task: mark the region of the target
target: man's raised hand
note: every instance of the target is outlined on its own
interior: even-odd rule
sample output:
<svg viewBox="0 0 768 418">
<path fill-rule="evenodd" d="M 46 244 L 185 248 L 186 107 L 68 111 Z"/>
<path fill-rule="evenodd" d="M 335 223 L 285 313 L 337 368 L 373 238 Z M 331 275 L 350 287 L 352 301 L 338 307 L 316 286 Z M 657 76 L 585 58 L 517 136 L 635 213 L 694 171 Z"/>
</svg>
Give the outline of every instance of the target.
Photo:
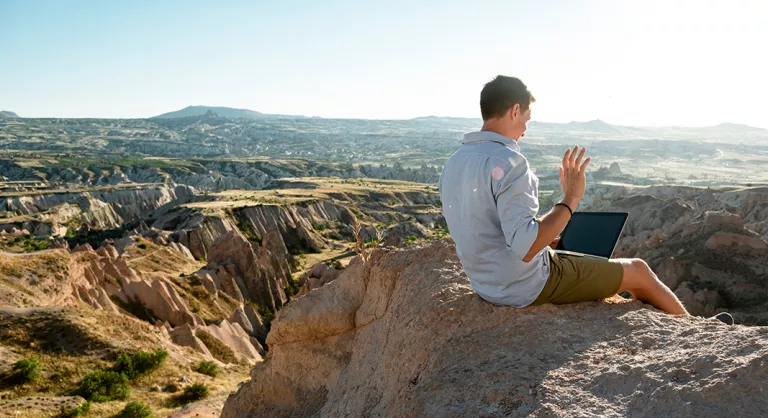
<svg viewBox="0 0 768 418">
<path fill-rule="evenodd" d="M 586 181 L 585 171 L 591 160 L 590 156 L 584 159 L 586 148 L 582 148 L 580 152 L 577 144 L 573 149 L 566 149 L 562 162 L 562 166 L 559 168 L 560 184 L 565 196 L 563 200 L 573 211 L 584 196 Z"/>
</svg>

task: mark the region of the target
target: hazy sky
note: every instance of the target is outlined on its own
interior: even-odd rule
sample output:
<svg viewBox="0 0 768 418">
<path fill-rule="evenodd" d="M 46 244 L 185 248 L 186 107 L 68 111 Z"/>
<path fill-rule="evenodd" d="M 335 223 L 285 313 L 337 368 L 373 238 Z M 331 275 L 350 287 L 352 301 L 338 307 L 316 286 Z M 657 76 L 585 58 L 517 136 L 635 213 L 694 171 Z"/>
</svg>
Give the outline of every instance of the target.
<svg viewBox="0 0 768 418">
<path fill-rule="evenodd" d="M 539 99 L 533 109 L 533 120 L 560 121 L 600 119 L 617 124 L 648 125 L 713 125 L 726 121 L 768 127 L 768 1 L 707 0 L 463 1 L 332 1 L 130 1 L 0 0 L 0 110 L 10 110 L 29 117 L 146 117 L 196 104 L 247 108 L 264 112 L 352 118 L 407 118 L 429 115 L 479 117 L 479 90 L 495 74 L 518 75 Z"/>
</svg>

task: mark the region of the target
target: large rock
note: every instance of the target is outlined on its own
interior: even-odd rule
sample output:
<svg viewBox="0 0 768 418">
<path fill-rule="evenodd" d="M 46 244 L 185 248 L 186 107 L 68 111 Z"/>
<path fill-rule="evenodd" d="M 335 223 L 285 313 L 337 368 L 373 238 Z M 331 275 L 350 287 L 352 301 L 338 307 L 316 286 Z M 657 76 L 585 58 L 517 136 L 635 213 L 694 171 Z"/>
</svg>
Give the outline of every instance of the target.
<svg viewBox="0 0 768 418">
<path fill-rule="evenodd" d="M 715 250 L 736 245 L 737 246 L 746 247 L 758 250 L 765 250 L 768 246 L 768 242 L 758 237 L 739 234 L 728 232 L 718 231 L 712 235 L 706 243 L 706 247 L 711 250 Z"/>
<path fill-rule="evenodd" d="M 258 313 L 253 310 L 250 305 L 241 305 L 234 310 L 229 319 L 230 322 L 234 324 L 237 323 L 243 328 L 245 332 L 254 337 L 259 341 L 259 344 L 264 344 L 267 333 L 262 319 Z"/>
<path fill-rule="evenodd" d="M 241 301 L 245 299 L 275 311 L 288 300 L 284 289 L 292 278 L 289 267 L 286 261 L 264 248 L 255 246 L 235 228 L 220 236 L 213 244 L 210 251 L 208 270 L 215 268 L 217 273 L 220 277 L 224 276 L 224 270 L 234 280 L 242 295 Z M 225 288 L 225 281 L 222 277 L 221 284 Z"/>
<path fill-rule="evenodd" d="M 365 265 L 355 265 L 333 282 L 292 302 L 280 311 L 268 337 L 270 357 L 251 371 L 251 379 L 227 400 L 221 415 L 226 418 L 249 416 L 292 417 L 391 416 L 764 416 L 768 408 L 765 379 L 768 374 L 768 327 L 727 326 L 715 320 L 669 316 L 639 302 L 632 302 L 616 297 L 608 301 L 557 306 L 549 305 L 519 309 L 495 306 L 480 299 L 470 287 L 455 254 L 455 247 L 444 241 L 418 250 L 377 250 Z"/>
<path fill-rule="evenodd" d="M 391 246 L 400 247 L 404 245 L 408 237 L 413 237 L 422 238 L 426 236 L 426 229 L 419 223 L 410 221 L 398 224 L 391 227 L 386 230 L 384 235 L 385 239 L 383 246 Z"/>
<path fill-rule="evenodd" d="M 708 211 L 704 213 L 705 219 L 705 227 L 710 231 L 718 230 L 725 225 L 729 225 L 741 229 L 743 226 L 743 222 L 741 216 L 724 211 Z"/>
</svg>

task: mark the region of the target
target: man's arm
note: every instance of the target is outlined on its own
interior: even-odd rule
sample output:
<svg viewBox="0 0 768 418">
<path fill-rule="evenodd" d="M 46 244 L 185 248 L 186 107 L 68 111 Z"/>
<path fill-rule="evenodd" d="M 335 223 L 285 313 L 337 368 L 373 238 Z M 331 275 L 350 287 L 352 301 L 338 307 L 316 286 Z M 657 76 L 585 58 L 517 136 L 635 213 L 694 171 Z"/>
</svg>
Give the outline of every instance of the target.
<svg viewBox="0 0 768 418">
<path fill-rule="evenodd" d="M 577 158 L 578 146 L 575 146 L 572 152 L 569 148 L 564 155 L 562 165 L 559 169 L 561 187 L 566 197 L 560 202 L 567 205 L 571 210 L 575 211 L 584 194 L 586 180 L 585 170 L 591 159 L 587 158 L 581 162 L 587 149 L 583 147 Z M 524 262 L 530 262 L 536 254 L 552 242 L 563 230 L 570 219 L 570 211 L 561 205 L 557 205 L 540 219 L 537 236 L 528 252 L 523 259 Z"/>
<path fill-rule="evenodd" d="M 547 214 L 540 218 L 538 232 L 537 236 L 530 249 L 523 259 L 524 262 L 530 262 L 536 254 L 548 245 L 553 244 L 555 239 L 564 229 L 571 217 L 570 212 L 564 206 L 558 205 L 552 208 Z M 568 199 L 563 199 L 562 203 L 567 204 L 574 212 L 579 202 L 572 198 Z"/>
</svg>

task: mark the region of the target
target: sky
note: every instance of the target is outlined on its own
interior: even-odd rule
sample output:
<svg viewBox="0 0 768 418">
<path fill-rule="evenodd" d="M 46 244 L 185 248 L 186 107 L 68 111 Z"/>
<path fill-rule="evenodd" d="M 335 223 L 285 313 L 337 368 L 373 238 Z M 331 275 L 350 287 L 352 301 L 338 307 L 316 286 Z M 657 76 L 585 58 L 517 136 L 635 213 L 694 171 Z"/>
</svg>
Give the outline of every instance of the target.
<svg viewBox="0 0 768 418">
<path fill-rule="evenodd" d="M 600 119 L 615 124 L 642 126 L 708 126 L 730 121 L 768 128 L 768 55 L 768 1 L 710 0 L 528 0 L 292 1 L 140 1 L 0 0 L 0 110 L 11 110 L 23 117 L 78 117 L 123 118 L 148 117 L 192 105 L 227 106 L 270 113 L 342 118 L 400 119 L 431 115 L 479 118 L 479 95 L 482 85 L 498 74 L 520 77 L 538 100 L 532 108 L 532 120 L 555 122 Z"/>
</svg>

